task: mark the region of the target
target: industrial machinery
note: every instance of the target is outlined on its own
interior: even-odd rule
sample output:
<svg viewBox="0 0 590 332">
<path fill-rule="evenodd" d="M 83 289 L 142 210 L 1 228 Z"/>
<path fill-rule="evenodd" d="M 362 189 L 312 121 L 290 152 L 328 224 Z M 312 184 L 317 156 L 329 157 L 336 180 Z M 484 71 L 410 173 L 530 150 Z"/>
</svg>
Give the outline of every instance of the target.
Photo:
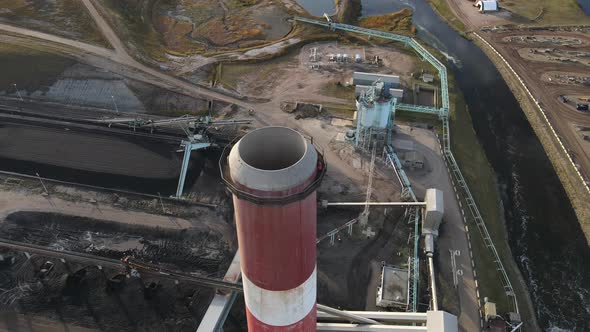
<svg viewBox="0 0 590 332">
<path fill-rule="evenodd" d="M 126 126 L 134 130 L 141 129 L 149 129 L 152 133 L 158 128 L 166 127 L 169 128 L 180 128 L 188 138 L 181 141 L 180 145 L 184 153 L 176 194 L 172 197 L 181 198 L 183 194 L 185 181 L 192 151 L 204 149 L 213 145 L 209 137 L 208 132 L 209 128 L 221 126 L 243 124 L 248 124 L 253 121 L 245 119 L 235 120 L 212 120 L 211 116 L 195 116 L 185 115 L 177 118 L 155 119 L 137 117 L 133 118 L 108 118 L 90 121 L 109 124 L 109 127 L 113 125 Z"/>
<path fill-rule="evenodd" d="M 516 314 L 519 312 L 518 303 L 513 287 L 488 231 L 483 218 L 472 194 L 451 150 L 449 119 L 449 111 L 450 107 L 447 70 L 444 64 L 433 55 L 416 40 L 407 36 L 334 22 L 325 15 L 327 22 L 301 17 L 293 17 L 296 21 L 323 26 L 332 30 L 338 30 L 362 34 L 370 36 L 403 43 L 406 47 L 410 47 L 437 70 L 441 86 L 441 108 L 398 103 L 396 107 L 397 110 L 437 115 L 441 121 L 442 127 L 441 143 L 444 156 L 449 166 L 450 172 L 462 190 L 468 210 L 482 237 L 485 245 L 493 257 L 496 269 L 499 273 L 502 284 Z M 395 169 L 401 169 L 401 164 L 392 147 L 388 146 L 386 150 L 388 159 L 393 164 Z M 418 217 L 415 217 L 415 233 L 414 246 L 415 266 L 419 265 L 416 257 L 418 242 Z M 405 174 L 397 172 L 403 182 L 404 189 L 411 188 L 408 181 L 406 184 Z M 417 284 L 417 278 L 415 278 L 415 284 Z"/>
<path fill-rule="evenodd" d="M 355 135 L 355 145 L 366 150 L 371 146 L 376 146 L 379 151 L 383 150 L 384 146 L 390 144 L 393 127 L 393 121 L 395 113 L 396 98 L 393 98 L 389 92 L 390 88 L 389 85 L 378 81 L 373 84 L 369 89 L 362 91 L 356 102 L 357 110 L 357 127 Z"/>
</svg>

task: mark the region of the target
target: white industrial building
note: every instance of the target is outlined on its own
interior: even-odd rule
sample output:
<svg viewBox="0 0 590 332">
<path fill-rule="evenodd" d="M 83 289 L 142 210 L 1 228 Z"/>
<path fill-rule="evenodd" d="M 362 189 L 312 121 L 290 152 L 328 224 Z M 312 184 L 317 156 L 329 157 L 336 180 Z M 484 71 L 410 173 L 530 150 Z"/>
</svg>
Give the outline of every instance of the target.
<svg viewBox="0 0 590 332">
<path fill-rule="evenodd" d="M 398 88 L 400 85 L 400 77 L 396 75 L 390 75 L 373 73 L 359 72 L 354 72 L 353 77 L 352 84 L 356 86 L 358 85 L 365 86 L 369 86 L 373 85 L 376 81 L 380 81 L 384 83 L 388 83 L 392 88 Z"/>
<path fill-rule="evenodd" d="M 498 2 L 495 0 L 481 0 L 476 3 L 476 7 L 478 7 L 480 12 L 483 13 L 490 12 L 494 12 L 499 10 Z"/>
<path fill-rule="evenodd" d="M 391 96 L 398 99 L 400 101 L 403 97 L 404 92 L 403 89 L 389 88 L 389 92 Z M 360 97 L 361 93 L 366 91 L 370 89 L 372 87 L 368 85 L 356 85 L 355 88 L 355 97 Z"/>
</svg>

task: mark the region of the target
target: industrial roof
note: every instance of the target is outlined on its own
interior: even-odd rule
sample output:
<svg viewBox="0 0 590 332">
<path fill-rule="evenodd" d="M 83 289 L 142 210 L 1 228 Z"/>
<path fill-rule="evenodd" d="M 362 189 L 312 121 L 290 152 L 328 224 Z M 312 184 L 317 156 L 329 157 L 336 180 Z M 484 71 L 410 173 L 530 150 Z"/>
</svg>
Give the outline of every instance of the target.
<svg viewBox="0 0 590 332">
<path fill-rule="evenodd" d="M 357 72 L 353 72 L 353 85 L 372 85 L 375 81 L 380 80 L 385 83 L 391 83 L 395 86 L 399 85 L 400 81 L 400 77 L 396 75 L 391 75 L 375 73 Z"/>
<path fill-rule="evenodd" d="M 481 1 L 478 1 L 477 6 L 481 8 L 479 9 L 482 11 L 497 11 L 498 9 L 498 4 L 496 0 L 485 0 Z"/>
</svg>

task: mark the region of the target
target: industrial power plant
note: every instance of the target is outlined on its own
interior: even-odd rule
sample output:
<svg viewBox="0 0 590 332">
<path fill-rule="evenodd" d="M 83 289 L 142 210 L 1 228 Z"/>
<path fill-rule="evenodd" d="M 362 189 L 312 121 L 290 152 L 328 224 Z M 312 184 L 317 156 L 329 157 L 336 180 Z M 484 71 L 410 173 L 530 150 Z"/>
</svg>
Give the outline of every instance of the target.
<svg viewBox="0 0 590 332">
<path fill-rule="evenodd" d="M 460 131 L 473 120 L 454 109 L 466 103 L 442 59 L 446 56 L 422 45 L 408 7 L 394 14 L 353 19 L 343 16 L 352 4 L 337 2 L 332 13 L 308 15 L 299 1 L 221 1 L 215 4 L 202 0 L 174 5 L 150 2 L 148 11 L 110 1 L 79 0 L 86 16 L 80 17 L 59 6 L 42 7 L 78 23 L 93 19 L 70 31 L 40 13 L 28 20 L 5 23 L 5 14 L 32 15 L 25 5 L 0 10 L 0 39 L 15 50 L 0 49 L 0 69 L 6 69 L 8 78 L 0 80 L 0 331 L 195 331 L 199 332 L 336 331 L 518 331 L 533 325 L 521 289 L 515 286 L 514 269 L 506 264 L 504 244 L 484 220 L 501 201 L 486 200 L 480 213 L 481 191 L 471 191 L 479 174 L 470 158 L 486 163 L 485 155 L 472 152 L 479 144 L 472 131 Z M 469 10 L 492 14 L 500 9 L 496 0 L 470 3 Z M 559 95 L 558 102 L 583 113 L 583 98 Z M 546 42 L 551 37 L 510 35 L 508 43 Z M 544 78 L 574 85 L 577 81 L 555 71 Z M 149 28 L 129 18 L 148 13 L 153 21 Z M 9 72 L 3 61 L 19 68 L 19 74 Z M 576 48 L 577 41 L 550 39 Z M 533 50 L 522 57 L 550 56 Z M 51 63 L 41 71 L 33 63 Z M 37 31 L 41 21 L 49 32 Z"/>
</svg>

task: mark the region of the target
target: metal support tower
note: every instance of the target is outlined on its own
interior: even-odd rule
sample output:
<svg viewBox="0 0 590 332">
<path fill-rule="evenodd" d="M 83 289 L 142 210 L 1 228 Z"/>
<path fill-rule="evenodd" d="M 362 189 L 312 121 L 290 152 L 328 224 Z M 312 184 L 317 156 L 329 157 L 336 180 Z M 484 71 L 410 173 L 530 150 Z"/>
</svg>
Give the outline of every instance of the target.
<svg viewBox="0 0 590 332">
<path fill-rule="evenodd" d="M 362 92 L 357 104 L 357 127 L 355 137 L 355 145 L 360 148 L 367 151 L 372 145 L 379 144 L 378 148 L 380 149 L 391 143 L 395 115 L 397 103 L 397 98 L 391 98 L 388 105 L 390 112 L 387 124 L 384 128 L 372 127 L 366 127 L 362 125 L 365 114 L 361 109 L 365 107 L 373 107 L 377 99 L 378 99 L 375 85 L 379 80 L 374 82 L 372 87 L 367 90 Z"/>
<path fill-rule="evenodd" d="M 363 213 L 368 215 L 369 213 L 370 202 L 372 193 L 372 187 L 374 172 L 376 156 L 376 145 L 374 142 L 373 146 L 371 159 L 367 189 L 366 195 L 365 206 Z"/>
<path fill-rule="evenodd" d="M 418 256 L 420 233 L 419 235 L 420 213 L 420 207 L 412 207 L 408 209 L 408 221 L 414 223 L 414 231 L 412 236 L 413 240 L 413 254 L 410 259 L 409 274 L 409 298 L 408 311 L 417 312 L 419 275 L 419 261 Z M 402 166 L 400 161 L 395 152 L 393 146 L 389 145 L 385 148 L 386 162 L 392 166 L 402 186 L 402 198 L 410 199 L 417 203 L 417 199 L 410 182 Z"/>
<path fill-rule="evenodd" d="M 376 154 L 377 142 L 373 142 L 372 154 L 371 159 L 367 189 L 364 209 L 361 213 L 358 219 L 359 219 L 362 227 L 366 227 L 368 222 L 370 203 L 372 191 L 372 187 L 374 170 L 375 164 Z"/>
<path fill-rule="evenodd" d="M 469 208 L 472 217 L 483 239 L 486 246 L 493 257 L 505 291 L 512 303 L 515 313 L 519 312 L 517 299 L 510 281 L 493 243 L 483 219 L 467 184 L 452 153 L 450 143 L 450 133 L 448 119 L 450 106 L 448 88 L 448 81 L 446 67 L 435 57 L 431 54 L 419 43 L 414 39 L 410 37 L 377 30 L 368 29 L 340 23 L 335 23 L 331 20 L 324 22 L 301 17 L 295 17 L 293 20 L 327 27 L 333 30 L 340 30 L 372 36 L 404 43 L 407 46 L 411 47 L 425 60 L 438 70 L 439 76 L 441 83 L 441 94 L 442 106 L 438 111 L 438 115 L 442 123 L 443 131 L 442 139 L 443 151 L 444 156 L 448 163 L 452 173 L 458 184 L 463 190 L 465 200 Z M 436 109 L 422 106 L 402 104 L 398 104 L 398 109 L 412 112 L 436 114 Z M 399 172 L 398 177 L 403 186 L 402 195 L 412 196 L 411 186 L 404 186 L 406 178 L 404 172 Z M 399 162 L 394 153 L 388 153 L 387 158 L 394 166 L 394 170 Z"/>
<path fill-rule="evenodd" d="M 181 198 L 183 193 L 184 185 L 190 159 L 192 151 L 206 148 L 211 146 L 212 144 L 208 142 L 197 142 L 192 139 L 190 140 L 183 140 L 181 143 L 181 147 L 184 147 L 184 153 L 179 180 L 176 193 L 175 198 Z"/>
</svg>

